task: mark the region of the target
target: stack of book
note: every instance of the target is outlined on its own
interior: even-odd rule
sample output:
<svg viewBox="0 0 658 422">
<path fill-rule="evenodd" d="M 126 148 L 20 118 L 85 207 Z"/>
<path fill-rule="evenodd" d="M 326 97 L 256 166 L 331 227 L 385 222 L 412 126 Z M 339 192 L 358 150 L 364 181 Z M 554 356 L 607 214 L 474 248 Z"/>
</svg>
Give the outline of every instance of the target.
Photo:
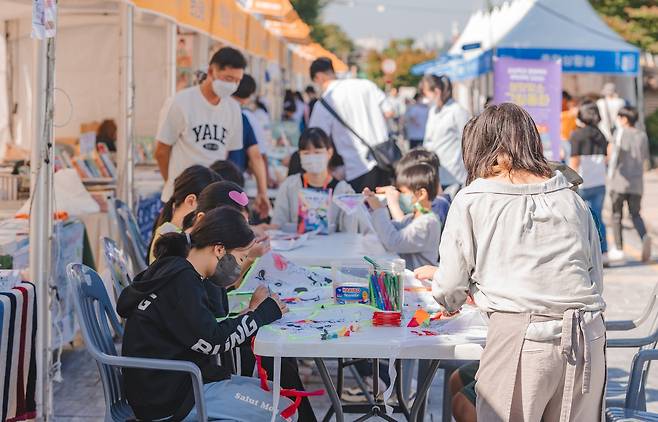
<svg viewBox="0 0 658 422">
<path fill-rule="evenodd" d="M 66 150 L 56 150 L 54 167 L 56 171 L 62 168 L 74 168 L 78 173 L 80 177 L 83 181 L 94 180 L 103 180 L 114 181 L 117 177 L 117 171 L 106 145 L 99 143 L 97 150 L 86 156 L 76 156 L 72 157 Z"/>
</svg>

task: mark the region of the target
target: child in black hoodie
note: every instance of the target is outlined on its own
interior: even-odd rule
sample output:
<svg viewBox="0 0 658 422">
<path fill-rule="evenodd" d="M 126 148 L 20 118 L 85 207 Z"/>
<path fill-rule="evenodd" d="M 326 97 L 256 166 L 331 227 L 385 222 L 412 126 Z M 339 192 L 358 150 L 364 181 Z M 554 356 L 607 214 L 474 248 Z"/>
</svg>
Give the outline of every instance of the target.
<svg viewBox="0 0 658 422">
<path fill-rule="evenodd" d="M 155 245 L 156 262 L 135 278 L 135 282 L 121 293 L 117 305 L 118 314 L 127 319 L 122 351 L 123 356 L 183 360 L 190 361 L 199 366 L 203 375 L 207 408 L 210 419 L 227 419 L 240 421 L 269 420 L 271 413 L 266 404 L 272 405 L 272 395 L 260 389 L 258 379 L 232 377 L 229 368 L 218 365 L 216 355 L 230 350 L 249 341 L 260 327 L 278 319 L 288 310 L 275 295 L 271 296 L 264 286 L 254 292 L 248 311 L 235 318 L 226 318 L 217 323 L 218 309 L 209 296 L 214 280 L 231 277 L 239 268 L 254 242 L 254 235 L 241 213 L 233 208 L 222 207 L 208 212 L 189 234 L 171 233 L 163 235 Z M 188 373 L 125 368 L 124 376 L 128 401 L 139 419 L 196 420 L 192 385 Z M 232 383 L 240 386 L 231 390 Z"/>
</svg>

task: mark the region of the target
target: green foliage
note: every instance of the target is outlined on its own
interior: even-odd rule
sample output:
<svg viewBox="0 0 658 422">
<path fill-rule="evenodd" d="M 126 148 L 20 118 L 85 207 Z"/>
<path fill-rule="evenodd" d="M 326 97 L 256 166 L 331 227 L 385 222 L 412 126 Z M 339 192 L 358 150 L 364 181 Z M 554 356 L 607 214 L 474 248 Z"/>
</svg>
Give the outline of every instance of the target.
<svg viewBox="0 0 658 422">
<path fill-rule="evenodd" d="M 313 26 L 320 22 L 321 18 L 321 13 L 323 9 L 329 2 L 329 0 L 292 0 L 291 3 L 296 11 L 304 22 L 311 26 Z"/>
<path fill-rule="evenodd" d="M 380 53 L 371 50 L 366 57 L 366 67 L 365 69 L 367 77 L 382 87 L 390 81 L 394 87 L 407 86 L 416 86 L 422 77 L 413 75 L 410 72 L 411 67 L 421 62 L 429 60 L 435 57 L 435 54 L 422 50 L 413 48 L 413 39 L 403 39 L 391 40 L 388 46 Z M 381 62 L 388 58 L 395 60 L 396 64 L 396 72 L 392 75 L 385 76 L 381 69 Z"/>
<path fill-rule="evenodd" d="M 322 11 L 329 2 L 329 0 L 292 0 L 291 2 L 301 19 L 312 28 L 311 34 L 311 38 L 341 58 L 346 61 L 349 55 L 354 49 L 354 44 L 350 38 L 338 25 L 332 24 L 326 24 L 322 22 Z"/>
<path fill-rule="evenodd" d="M 654 53 L 658 53 L 658 0 L 589 0 L 592 5 L 603 17 L 607 24 L 629 42 L 634 44 L 646 51 Z"/>
<path fill-rule="evenodd" d="M 650 115 L 646 117 L 645 122 L 647 133 L 649 140 L 650 148 L 652 155 L 658 155 L 658 109 Z"/>
<path fill-rule="evenodd" d="M 323 24 L 321 23 L 314 26 L 311 35 L 316 41 L 345 61 L 347 61 L 348 56 L 354 49 L 354 45 L 350 37 L 336 24 Z"/>
</svg>

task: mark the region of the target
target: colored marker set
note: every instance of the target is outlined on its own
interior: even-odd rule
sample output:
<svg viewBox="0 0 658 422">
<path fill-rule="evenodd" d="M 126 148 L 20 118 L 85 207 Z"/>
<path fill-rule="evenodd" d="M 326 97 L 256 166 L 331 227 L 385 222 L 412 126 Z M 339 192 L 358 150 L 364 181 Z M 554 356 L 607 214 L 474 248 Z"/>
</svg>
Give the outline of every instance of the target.
<svg viewBox="0 0 658 422">
<path fill-rule="evenodd" d="M 381 310 L 386 311 L 402 311 L 402 296 L 401 275 L 379 270 L 374 270 L 370 276 L 370 290 L 371 304 Z"/>
</svg>

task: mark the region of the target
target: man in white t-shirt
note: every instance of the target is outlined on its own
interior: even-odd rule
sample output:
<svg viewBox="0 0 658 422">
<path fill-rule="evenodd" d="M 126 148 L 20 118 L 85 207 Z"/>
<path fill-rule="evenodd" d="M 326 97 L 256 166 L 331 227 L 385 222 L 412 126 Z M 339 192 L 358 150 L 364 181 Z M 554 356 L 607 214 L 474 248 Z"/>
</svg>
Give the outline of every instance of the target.
<svg viewBox="0 0 658 422">
<path fill-rule="evenodd" d="M 311 80 L 323 91 L 322 97 L 351 128 L 372 147 L 388 140 L 388 131 L 384 115 L 392 117 L 392 111 L 384 93 L 373 82 L 363 79 L 347 79 L 337 80 L 331 60 L 327 58 L 319 58 L 312 63 L 310 69 Z M 345 166 L 346 179 L 356 192 L 360 192 L 366 187 L 373 189 L 379 186 L 389 185 L 391 181 L 387 180 L 386 173 L 378 168 L 367 147 L 348 129 L 338 121 L 319 100 L 314 106 L 308 127 L 319 127 L 332 137 L 337 151 L 342 156 Z"/>
<path fill-rule="evenodd" d="M 428 119 L 429 107 L 422 102 L 422 95 L 418 92 L 414 98 L 414 102 L 407 107 L 404 117 L 405 136 L 409 141 L 410 149 L 417 147 L 422 146 L 424 140 L 426 124 Z"/>
<path fill-rule="evenodd" d="M 161 113 L 155 153 L 154 154 L 165 183 L 161 199 L 166 202 L 172 196 L 174 180 L 186 168 L 195 164 L 210 166 L 214 161 L 226 159 L 230 151 L 240 150 L 243 146 L 241 109 L 239 105 L 231 96 L 236 90 L 246 68 L 246 60 L 240 51 L 229 47 L 225 47 L 216 52 L 210 60 L 207 78 L 199 85 L 181 90 L 168 100 Z M 270 209 L 266 188 L 259 190 L 254 207 L 262 214 Z"/>
</svg>

